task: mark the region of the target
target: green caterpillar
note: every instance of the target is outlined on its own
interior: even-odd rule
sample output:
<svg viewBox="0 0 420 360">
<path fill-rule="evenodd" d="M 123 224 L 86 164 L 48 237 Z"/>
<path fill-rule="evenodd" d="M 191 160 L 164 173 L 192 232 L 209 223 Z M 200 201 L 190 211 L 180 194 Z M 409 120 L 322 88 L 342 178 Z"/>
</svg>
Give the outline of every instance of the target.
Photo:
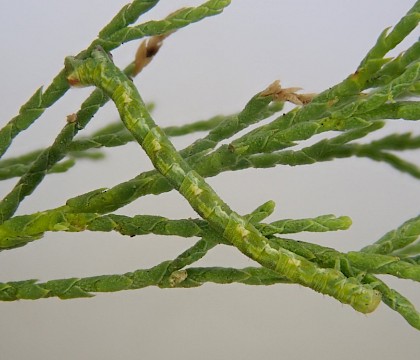
<svg viewBox="0 0 420 360">
<path fill-rule="evenodd" d="M 81 60 L 71 57 L 67 57 L 65 63 L 69 84 L 77 86 L 83 86 L 94 85 L 103 90 L 114 102 L 125 125 L 145 151 L 158 171 L 167 178 L 174 188 L 180 192 L 187 200 L 195 211 L 208 221 L 211 226 L 226 239 L 246 255 L 268 268 L 276 271 L 294 282 L 331 296 L 363 313 L 372 312 L 378 305 L 381 299 L 380 293 L 366 285 L 362 285 L 354 279 L 348 279 L 339 271 L 332 269 L 321 269 L 309 261 L 291 252 L 281 248 L 277 250 L 270 247 L 266 238 L 247 220 L 231 210 L 197 172 L 191 169 L 187 162 L 181 157 L 165 134 L 154 122 L 132 81 L 120 70 L 113 63 L 106 52 L 102 48 L 97 48 L 92 52 L 91 57 Z"/>
</svg>

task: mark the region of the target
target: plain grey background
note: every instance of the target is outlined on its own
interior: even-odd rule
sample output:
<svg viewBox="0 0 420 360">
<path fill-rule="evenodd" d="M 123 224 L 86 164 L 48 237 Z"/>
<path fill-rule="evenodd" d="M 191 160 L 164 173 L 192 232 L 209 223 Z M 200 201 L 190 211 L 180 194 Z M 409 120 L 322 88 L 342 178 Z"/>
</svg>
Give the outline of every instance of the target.
<svg viewBox="0 0 420 360">
<path fill-rule="evenodd" d="M 196 289 L 162 290 L 154 288 L 99 295 L 94 298 L 66 301 L 51 299 L 0 304 L 0 358 L 9 360 L 24 359 L 225 359 L 285 358 L 340 359 L 368 358 L 375 359 L 417 359 L 420 350 L 419 333 L 383 304 L 372 315 L 362 315 L 330 298 L 296 285 L 264 287 L 206 285 Z M 352 72 L 383 29 L 395 24 L 415 1 L 314 1 L 234 0 L 224 13 L 179 31 L 166 41 L 162 50 L 136 81 L 145 101 L 156 101 L 155 120 L 164 127 L 240 110 L 250 97 L 278 78 L 284 86 L 300 86 L 307 92 L 318 92 L 336 83 Z M 346 251 L 359 249 L 419 213 L 420 185 L 413 178 L 399 173 L 386 165 L 363 159 L 347 159 L 310 166 L 225 173 L 209 181 L 220 195 L 237 211 L 245 214 L 269 199 L 276 201 L 277 209 L 270 219 L 310 217 L 328 213 L 351 216 L 354 223 L 349 231 L 327 234 L 303 234 L 296 237 Z M 65 56 L 74 54 L 85 48 L 125 1 L 24 1 L 15 2 L 0 1 L 1 91 L 0 125 L 4 125 L 39 86 L 48 84 L 61 67 Z M 175 256 L 191 244 L 194 240 L 149 236 L 125 239 L 115 234 L 65 234 L 49 233 L 41 240 L 19 249 L 0 253 L 0 281 L 34 278 L 44 280 L 126 272 L 148 267 Z M 107 159 L 99 162 L 82 161 L 68 173 L 49 176 L 19 210 L 20 215 L 61 205 L 71 196 L 100 187 L 112 186 L 150 168 L 150 164 L 136 144 L 106 151 Z M 18 137 L 7 154 L 15 155 L 50 144 L 65 122 L 66 115 L 74 112 L 91 89 L 71 90 L 27 132 Z M 119 212 L 125 214 L 158 214 L 176 218 L 195 216 L 184 200 L 174 192 L 157 197 L 147 195 Z M 199 265 L 249 266 L 254 264 L 232 248 L 220 247 L 208 254 Z M 141 20 L 159 19 L 181 6 L 196 5 L 201 1 L 163 1 Z M 415 283 L 386 277 L 387 281 L 420 307 L 420 288 Z M 85 134 L 116 118 L 116 112 L 110 104 L 99 112 L 86 130 Z M 115 62 L 122 67 L 131 60 L 138 43 L 133 41 L 114 52 Z M 381 134 L 398 130 L 420 132 L 415 123 L 393 121 Z M 15 183 L 15 179 L 1 183 L 0 195 L 4 196 Z M 189 144 L 193 137 L 175 139 L 178 148 Z M 405 157 L 418 163 L 418 152 L 410 152 Z M 419 37 L 418 31 L 392 54 Z"/>
</svg>

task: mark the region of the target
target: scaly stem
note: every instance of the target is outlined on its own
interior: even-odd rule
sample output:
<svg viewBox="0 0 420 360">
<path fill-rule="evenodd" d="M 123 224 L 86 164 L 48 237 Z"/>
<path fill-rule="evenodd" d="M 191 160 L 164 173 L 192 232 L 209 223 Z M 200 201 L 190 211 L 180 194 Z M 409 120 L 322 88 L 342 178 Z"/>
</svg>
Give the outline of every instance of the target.
<svg viewBox="0 0 420 360">
<path fill-rule="evenodd" d="M 281 248 L 276 250 L 269 246 L 268 240 L 246 219 L 231 210 L 197 172 L 194 171 L 176 150 L 162 130 L 155 124 L 134 85 L 123 72 L 116 67 L 102 49 L 95 49 L 89 58 L 81 60 L 71 57 L 66 58 L 66 65 L 69 83 L 75 85 L 95 85 L 104 91 L 114 102 L 125 125 L 145 151 L 155 167 L 186 199 L 197 213 L 207 220 L 214 229 L 246 255 L 268 268 L 276 271 L 290 280 L 336 298 L 341 302 L 349 304 L 358 311 L 366 313 L 373 311 L 380 302 L 380 294 L 369 287 L 362 285 L 355 279 L 347 278 L 337 270 L 319 268 L 309 261 Z"/>
<path fill-rule="evenodd" d="M 119 46 L 123 42 L 140 38 L 149 35 L 163 34 L 174 31 L 189 24 L 200 20 L 205 17 L 214 15 L 221 12 L 225 6 L 229 5 L 229 0 L 211 0 L 195 8 L 186 8 L 169 15 L 166 19 L 159 21 L 150 21 L 132 28 L 126 27 L 142 13 L 146 11 L 158 2 L 154 1 L 136 1 L 132 4 L 123 8 L 105 29 L 100 32 L 101 36 L 109 35 L 113 29 L 111 38 L 99 38 L 92 43 L 87 50 L 79 54 L 78 59 L 89 55 L 91 50 L 100 43 L 109 50 Z M 51 147 L 46 149 L 10 192 L 0 203 L 0 224 L 10 218 L 14 213 L 23 199 L 31 194 L 44 177 L 51 167 L 65 156 L 68 146 L 73 138 L 90 120 L 99 107 L 104 105 L 108 100 L 100 90 L 96 90 L 83 104 L 76 117 L 77 121 L 66 125 L 56 139 Z M 43 95 L 41 88 L 21 109 L 20 114 L 9 122 L 0 132 L 0 158 L 12 140 L 21 130 L 26 128 L 42 114 L 46 107 L 50 106 L 68 90 L 68 83 L 62 70 Z M 44 104 L 51 96 L 47 96 L 51 91 L 53 96 L 50 102 Z M 128 66 L 127 71 L 133 71 L 133 66 Z"/>
<path fill-rule="evenodd" d="M 45 91 L 41 87 L 35 93 L 21 108 L 18 115 L 9 121 L 0 131 L 0 159 L 8 148 L 15 137 L 22 131 L 26 129 L 42 115 L 46 108 L 51 106 L 61 97 L 65 94 L 69 87 L 65 74 L 64 69 L 59 72 Z M 99 38 L 93 42 L 88 49 L 92 49 L 98 41 L 104 41 L 110 36 L 131 24 L 142 14 L 146 12 L 158 3 L 159 0 L 134 0 L 131 4 L 124 6 L 118 14 L 114 17 L 112 21 L 101 30 L 99 34 Z M 117 46 L 120 44 L 114 44 Z"/>
</svg>

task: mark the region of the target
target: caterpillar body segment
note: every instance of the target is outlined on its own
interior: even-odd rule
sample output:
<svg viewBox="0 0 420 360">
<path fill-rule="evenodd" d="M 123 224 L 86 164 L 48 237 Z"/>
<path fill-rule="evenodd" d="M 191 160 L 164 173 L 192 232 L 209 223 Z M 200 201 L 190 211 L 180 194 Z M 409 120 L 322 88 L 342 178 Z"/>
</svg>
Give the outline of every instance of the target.
<svg viewBox="0 0 420 360">
<path fill-rule="evenodd" d="M 83 85 L 95 85 L 107 94 L 114 102 L 125 125 L 145 151 L 155 167 L 186 199 L 195 211 L 208 221 L 211 226 L 242 252 L 265 267 L 276 271 L 290 280 L 336 298 L 342 302 L 351 305 L 357 310 L 366 313 L 374 310 L 380 302 L 380 295 L 370 287 L 349 280 L 341 273 L 336 270 L 319 268 L 313 263 L 282 248 L 278 250 L 270 247 L 267 239 L 245 218 L 232 211 L 198 173 L 192 170 L 188 164 L 177 151 L 163 131 L 155 124 L 132 81 L 120 70 L 114 65 L 107 54 L 101 49 L 97 49 L 92 52 L 91 57 L 84 60 L 79 60 L 70 57 L 65 60 L 70 84 Z"/>
</svg>

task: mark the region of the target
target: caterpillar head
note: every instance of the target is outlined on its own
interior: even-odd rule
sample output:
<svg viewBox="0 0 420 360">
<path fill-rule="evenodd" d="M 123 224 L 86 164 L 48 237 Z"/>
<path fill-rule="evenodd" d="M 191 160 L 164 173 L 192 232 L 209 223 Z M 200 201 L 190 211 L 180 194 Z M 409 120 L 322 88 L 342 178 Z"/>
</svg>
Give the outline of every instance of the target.
<svg viewBox="0 0 420 360">
<path fill-rule="evenodd" d="M 377 308 L 381 301 L 381 294 L 379 291 L 369 288 L 362 288 L 362 290 L 355 295 L 357 296 L 353 296 L 352 300 L 350 304 L 354 309 L 362 313 L 367 314 L 373 312 Z"/>
<path fill-rule="evenodd" d="M 69 56 L 65 58 L 65 69 L 67 76 L 67 80 L 71 87 L 72 86 L 77 86 L 81 87 L 85 85 L 81 84 L 80 77 L 78 71 L 77 71 L 83 63 L 83 60 L 80 60 L 75 57 L 71 56 Z"/>
<path fill-rule="evenodd" d="M 66 57 L 64 61 L 67 80 L 71 86 L 82 87 L 86 86 L 91 85 L 91 81 L 88 79 L 90 73 L 89 69 L 91 70 L 97 67 L 101 64 L 112 62 L 112 56 L 109 52 L 108 54 L 102 47 L 98 46 L 91 52 L 90 57 L 84 59 L 80 59 L 76 57 L 70 56 Z"/>
</svg>

